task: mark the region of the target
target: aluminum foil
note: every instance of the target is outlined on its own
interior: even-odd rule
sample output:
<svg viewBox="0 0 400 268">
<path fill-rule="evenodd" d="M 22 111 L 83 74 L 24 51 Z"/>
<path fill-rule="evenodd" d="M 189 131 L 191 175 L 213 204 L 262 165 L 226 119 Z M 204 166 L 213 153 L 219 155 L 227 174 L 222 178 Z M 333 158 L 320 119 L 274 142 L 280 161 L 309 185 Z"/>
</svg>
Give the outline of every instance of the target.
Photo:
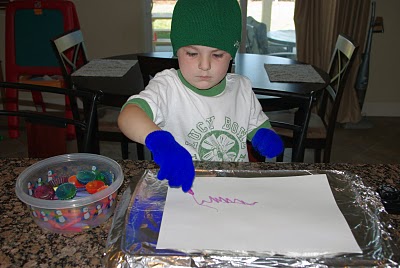
<svg viewBox="0 0 400 268">
<path fill-rule="evenodd" d="M 377 193 L 364 185 L 360 177 L 347 172 L 333 170 L 325 171 L 299 170 L 276 171 L 226 170 L 196 170 L 197 176 L 246 177 L 263 177 L 294 176 L 316 174 L 326 174 L 334 196 L 338 205 L 349 225 L 355 238 L 363 252 L 362 254 L 325 255 L 316 257 L 298 257 L 279 255 L 268 252 L 220 251 L 212 250 L 194 251 L 170 250 L 160 250 L 156 247 L 168 186 L 166 181 L 159 181 L 156 176 L 158 170 L 146 170 L 137 185 L 131 183 L 125 191 L 116 209 L 107 242 L 107 246 L 104 263 L 106 267 L 269 267 L 307 267 L 360 266 L 397 267 L 400 259 L 399 238 L 394 237 L 394 229 Z"/>
</svg>

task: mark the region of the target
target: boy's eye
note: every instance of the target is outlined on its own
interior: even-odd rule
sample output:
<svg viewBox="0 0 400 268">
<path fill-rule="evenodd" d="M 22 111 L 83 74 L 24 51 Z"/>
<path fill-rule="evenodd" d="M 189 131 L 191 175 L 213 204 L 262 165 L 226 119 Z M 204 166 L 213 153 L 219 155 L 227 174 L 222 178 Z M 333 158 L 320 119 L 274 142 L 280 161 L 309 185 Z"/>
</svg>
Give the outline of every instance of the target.
<svg viewBox="0 0 400 268">
<path fill-rule="evenodd" d="M 216 58 L 221 58 L 225 55 L 221 53 L 222 54 L 214 54 L 212 55 Z"/>
<path fill-rule="evenodd" d="M 197 53 L 192 52 L 188 52 L 187 50 L 186 55 L 190 56 L 188 57 L 193 57 L 197 55 Z"/>
</svg>

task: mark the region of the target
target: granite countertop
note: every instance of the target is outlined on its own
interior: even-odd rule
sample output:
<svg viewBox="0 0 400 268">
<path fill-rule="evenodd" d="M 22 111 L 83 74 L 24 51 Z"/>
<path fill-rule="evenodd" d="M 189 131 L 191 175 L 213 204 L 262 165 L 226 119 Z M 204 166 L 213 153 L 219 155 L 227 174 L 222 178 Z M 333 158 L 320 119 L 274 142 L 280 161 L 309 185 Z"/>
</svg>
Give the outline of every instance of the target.
<svg viewBox="0 0 400 268">
<path fill-rule="evenodd" d="M 112 218 L 108 219 L 105 223 L 98 227 L 81 233 L 68 235 L 50 233 L 39 228 L 30 217 L 28 209 L 17 197 L 15 193 L 15 183 L 18 176 L 24 169 L 38 161 L 38 159 L 0 159 L 0 174 L 2 178 L 2 183 L 0 187 L 0 209 L 1 213 L 0 228 L 0 240 L 1 244 L 0 261 L 0 267 L 102 267 L 108 232 L 111 228 Z M 384 183 L 400 187 L 400 164 L 315 164 L 293 163 L 220 163 L 202 162 L 195 165 L 199 168 L 204 169 L 247 170 L 333 170 L 348 171 L 361 177 L 365 185 L 374 189 Z M 158 168 L 153 162 L 148 161 L 118 160 L 124 172 L 125 180 L 120 190 L 117 198 L 117 202 L 127 185 L 129 180 L 138 180 L 145 169 Z M 389 215 L 396 230 L 400 225 L 400 215 Z M 400 235 L 397 231 L 396 236 Z"/>
</svg>

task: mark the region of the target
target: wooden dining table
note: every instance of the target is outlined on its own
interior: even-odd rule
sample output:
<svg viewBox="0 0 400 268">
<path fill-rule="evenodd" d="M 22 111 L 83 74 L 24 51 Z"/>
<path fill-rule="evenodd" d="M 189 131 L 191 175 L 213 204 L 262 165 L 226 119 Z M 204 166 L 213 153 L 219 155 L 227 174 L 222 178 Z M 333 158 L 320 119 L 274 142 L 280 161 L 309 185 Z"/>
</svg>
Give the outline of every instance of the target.
<svg viewBox="0 0 400 268">
<path fill-rule="evenodd" d="M 312 105 L 318 93 L 326 87 L 330 80 L 329 75 L 324 71 L 316 67 L 314 67 L 325 83 L 285 82 L 271 82 L 263 64 L 301 64 L 300 62 L 290 59 L 281 57 L 257 54 L 237 53 L 233 63 L 233 71 L 249 78 L 253 86 L 253 90 L 256 94 L 264 102 L 264 106 L 275 105 L 278 101 L 282 104 L 290 103 L 290 107 L 298 107 L 295 118 L 295 123 L 301 126 L 301 130 L 295 134 L 295 138 L 300 145 L 299 150 L 293 149 L 292 154 L 292 162 L 302 162 L 304 159 L 304 140 L 306 136 L 310 115 Z M 139 64 L 137 63 L 124 75 L 120 77 L 84 76 L 72 76 L 73 83 L 79 88 L 86 88 L 102 90 L 104 94 L 101 102 L 106 105 L 121 107 L 130 95 L 137 94 L 144 89 L 142 76 L 141 75 Z M 139 53 L 142 55 L 160 58 L 169 58 L 173 57 L 172 52 L 150 52 L 148 53 Z M 107 59 L 130 60 L 136 60 L 138 54 L 125 54 L 111 57 Z M 263 95 L 268 97 L 263 98 Z"/>
</svg>

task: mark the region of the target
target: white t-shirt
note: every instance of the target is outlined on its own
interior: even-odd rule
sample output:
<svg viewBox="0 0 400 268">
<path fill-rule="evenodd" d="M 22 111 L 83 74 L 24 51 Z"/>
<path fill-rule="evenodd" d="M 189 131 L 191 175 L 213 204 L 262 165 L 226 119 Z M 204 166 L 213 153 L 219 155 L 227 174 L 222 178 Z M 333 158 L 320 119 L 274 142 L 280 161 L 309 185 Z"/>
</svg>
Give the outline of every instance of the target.
<svg viewBox="0 0 400 268">
<path fill-rule="evenodd" d="M 230 161 L 235 162 L 248 161 L 246 141 L 252 138 L 258 128 L 270 126 L 268 118 L 263 112 L 261 106 L 252 89 L 249 79 L 241 75 L 228 73 L 226 77 L 220 84 L 209 90 L 198 90 L 184 84 L 188 84 L 176 69 L 170 69 L 158 73 L 149 83 L 145 90 L 129 98 L 127 103 L 137 103 L 161 129 L 168 131 L 172 134 L 177 142 L 188 150 L 194 160 L 211 161 Z"/>
</svg>

